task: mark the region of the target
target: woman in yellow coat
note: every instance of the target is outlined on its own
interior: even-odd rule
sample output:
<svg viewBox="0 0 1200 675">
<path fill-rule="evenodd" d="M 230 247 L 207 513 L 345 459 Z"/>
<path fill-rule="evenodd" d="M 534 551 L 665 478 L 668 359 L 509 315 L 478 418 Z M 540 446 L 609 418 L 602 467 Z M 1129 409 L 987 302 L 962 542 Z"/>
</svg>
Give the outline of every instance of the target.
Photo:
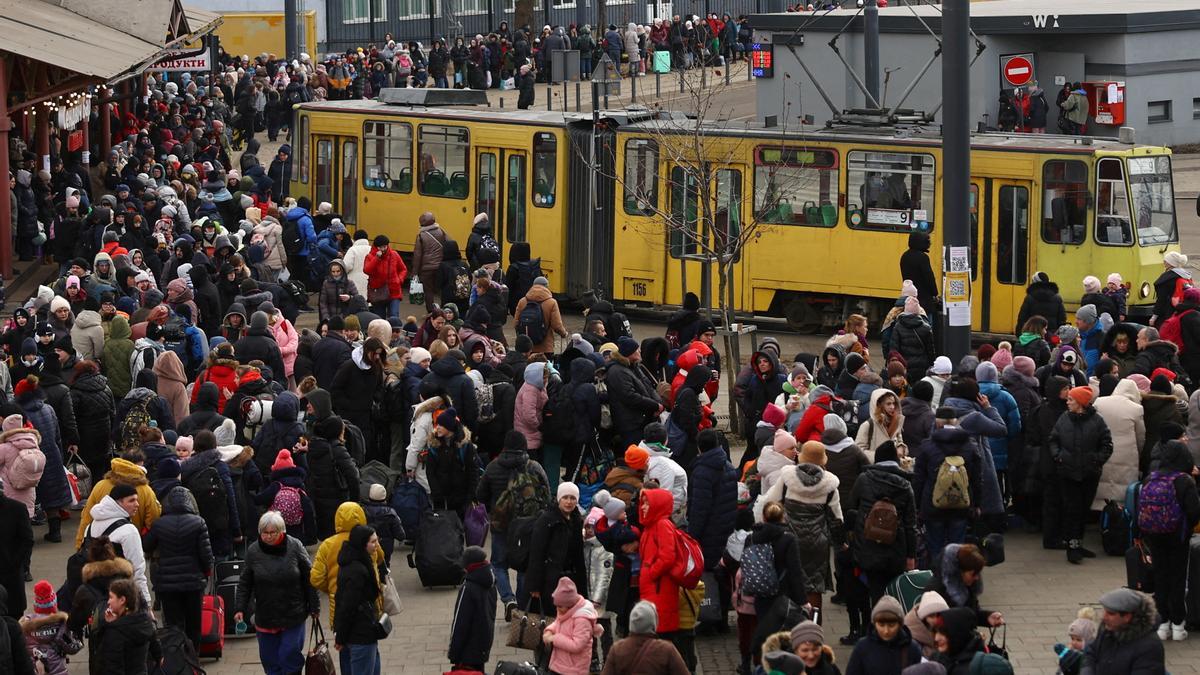
<svg viewBox="0 0 1200 675">
<path fill-rule="evenodd" d="M 366 513 L 357 502 L 344 502 L 337 509 L 335 515 L 335 533 L 321 542 L 315 555 L 310 574 L 310 583 L 319 591 L 327 594 L 329 598 L 329 625 L 333 625 L 338 572 L 339 572 L 338 556 L 344 543 L 349 539 L 350 532 L 356 525 L 367 525 Z M 377 565 L 383 562 L 383 553 L 381 548 L 377 548 L 373 556 Z"/>
</svg>

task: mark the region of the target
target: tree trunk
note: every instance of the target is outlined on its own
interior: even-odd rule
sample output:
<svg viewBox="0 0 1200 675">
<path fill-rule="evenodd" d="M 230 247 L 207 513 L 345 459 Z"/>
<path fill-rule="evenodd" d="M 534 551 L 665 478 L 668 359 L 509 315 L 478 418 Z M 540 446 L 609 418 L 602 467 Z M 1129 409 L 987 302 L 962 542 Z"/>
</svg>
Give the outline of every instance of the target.
<svg viewBox="0 0 1200 675">
<path fill-rule="evenodd" d="M 597 24 L 594 28 L 593 33 L 593 37 L 598 36 L 602 38 L 607 28 L 607 0 L 597 0 Z"/>
<path fill-rule="evenodd" d="M 721 321 L 726 332 L 725 351 L 723 362 L 727 383 L 727 392 L 730 429 L 733 434 L 748 432 L 741 429 L 741 419 L 734 391 L 737 374 L 740 367 L 740 335 L 733 331 L 732 290 L 731 278 L 732 262 L 718 262 L 719 285 L 718 304 Z"/>
<path fill-rule="evenodd" d="M 534 7 L 533 0 L 516 0 L 513 21 L 513 29 L 523 28 L 527 25 L 536 30 L 532 25 Z M 532 42 L 530 42 L 530 48 L 532 48 Z M 535 36 L 531 35 L 530 40 Z M 538 35 L 538 32 L 533 35 Z"/>
</svg>

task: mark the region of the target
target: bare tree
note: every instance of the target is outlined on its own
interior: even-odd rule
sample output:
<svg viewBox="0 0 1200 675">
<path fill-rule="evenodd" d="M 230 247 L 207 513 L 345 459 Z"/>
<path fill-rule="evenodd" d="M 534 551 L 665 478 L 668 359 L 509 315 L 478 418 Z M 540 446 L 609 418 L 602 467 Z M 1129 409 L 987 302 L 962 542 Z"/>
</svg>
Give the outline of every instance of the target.
<svg viewBox="0 0 1200 675">
<path fill-rule="evenodd" d="M 533 0 L 516 0 L 515 3 L 512 30 L 522 29 L 526 26 L 532 26 L 534 9 L 534 4 Z M 530 43 L 531 48 L 534 35 L 529 36 Z"/>
</svg>

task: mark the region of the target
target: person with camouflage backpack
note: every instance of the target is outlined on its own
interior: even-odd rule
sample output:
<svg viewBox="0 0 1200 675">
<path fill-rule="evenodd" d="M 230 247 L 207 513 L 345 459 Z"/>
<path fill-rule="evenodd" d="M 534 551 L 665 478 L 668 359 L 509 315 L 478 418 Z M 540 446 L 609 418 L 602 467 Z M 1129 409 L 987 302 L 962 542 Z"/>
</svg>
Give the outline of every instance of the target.
<svg viewBox="0 0 1200 675">
<path fill-rule="evenodd" d="M 506 618 L 516 606 L 516 598 L 510 581 L 506 558 L 506 531 L 514 525 L 514 520 L 535 517 L 543 512 L 550 503 L 549 483 L 542 465 L 529 458 L 525 438 L 520 432 L 510 431 L 505 435 L 503 449 L 498 457 L 487 465 L 477 485 L 475 499 L 486 506 L 491 518 L 491 564 L 496 577 L 497 589 L 506 608 Z M 518 586 L 520 586 L 522 574 L 518 572 Z"/>
</svg>

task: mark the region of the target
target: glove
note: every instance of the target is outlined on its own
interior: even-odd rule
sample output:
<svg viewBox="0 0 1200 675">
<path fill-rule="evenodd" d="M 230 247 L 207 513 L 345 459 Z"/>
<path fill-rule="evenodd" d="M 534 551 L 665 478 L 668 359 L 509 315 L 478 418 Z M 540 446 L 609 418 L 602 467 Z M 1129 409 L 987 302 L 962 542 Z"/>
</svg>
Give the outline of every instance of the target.
<svg viewBox="0 0 1200 675">
<path fill-rule="evenodd" d="M 1082 663 L 1082 654 L 1080 651 L 1066 647 L 1063 643 L 1059 643 L 1054 646 L 1054 651 L 1058 655 L 1060 671 L 1065 675 L 1076 675 L 1080 672 L 1080 668 Z"/>
</svg>

